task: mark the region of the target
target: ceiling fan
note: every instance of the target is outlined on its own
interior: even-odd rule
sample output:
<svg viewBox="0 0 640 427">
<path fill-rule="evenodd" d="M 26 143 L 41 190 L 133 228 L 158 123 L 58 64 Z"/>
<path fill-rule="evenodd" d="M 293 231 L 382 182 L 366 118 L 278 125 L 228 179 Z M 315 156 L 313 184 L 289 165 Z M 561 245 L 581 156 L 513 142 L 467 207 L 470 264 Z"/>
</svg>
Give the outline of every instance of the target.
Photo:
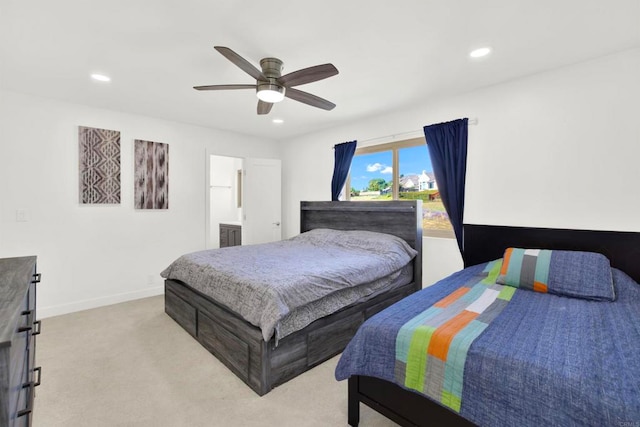
<svg viewBox="0 0 640 427">
<path fill-rule="evenodd" d="M 295 89 L 293 87 L 321 80 L 338 74 L 338 70 L 331 64 L 324 64 L 306 68 L 283 75 L 281 75 L 283 63 L 279 58 L 264 58 L 260 60 L 261 71 L 228 47 L 214 46 L 216 50 L 237 66 L 251 76 L 256 79 L 256 84 L 237 84 L 217 85 L 195 86 L 194 89 L 201 90 L 255 89 L 258 97 L 257 113 L 262 116 L 269 113 L 275 103 L 282 101 L 286 97 L 304 103 L 308 105 L 326 110 L 332 110 L 336 105 L 324 99 L 309 93 Z"/>
</svg>

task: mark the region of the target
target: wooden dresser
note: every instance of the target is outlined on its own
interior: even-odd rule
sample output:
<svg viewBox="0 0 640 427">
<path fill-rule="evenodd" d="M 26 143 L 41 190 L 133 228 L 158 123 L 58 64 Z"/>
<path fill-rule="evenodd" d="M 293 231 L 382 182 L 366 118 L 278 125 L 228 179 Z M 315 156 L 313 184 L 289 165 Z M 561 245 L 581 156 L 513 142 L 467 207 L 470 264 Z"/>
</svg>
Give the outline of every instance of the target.
<svg viewBox="0 0 640 427">
<path fill-rule="evenodd" d="M 231 246 L 236 246 L 241 245 L 241 226 L 239 225 L 223 223 L 219 223 L 220 241 L 220 248 Z"/>
<path fill-rule="evenodd" d="M 36 256 L 30 257 L 8 258 L 0 259 L 0 427 L 11 426 L 31 426 L 35 393 L 34 389 L 40 382 L 41 369 L 35 366 L 36 337 L 40 332 L 40 321 L 36 320 L 36 285 L 40 280 L 40 274 L 36 274 Z"/>
</svg>

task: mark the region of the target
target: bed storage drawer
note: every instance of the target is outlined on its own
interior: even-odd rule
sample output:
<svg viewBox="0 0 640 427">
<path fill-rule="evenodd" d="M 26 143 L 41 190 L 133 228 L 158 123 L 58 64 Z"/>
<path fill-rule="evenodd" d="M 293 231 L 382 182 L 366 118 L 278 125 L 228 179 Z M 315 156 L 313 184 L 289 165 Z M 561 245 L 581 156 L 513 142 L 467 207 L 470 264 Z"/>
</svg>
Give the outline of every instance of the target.
<svg viewBox="0 0 640 427">
<path fill-rule="evenodd" d="M 214 321 L 206 315 L 201 312 L 198 319 L 198 339 L 206 349 L 215 355 L 224 363 L 245 381 L 249 378 L 249 345 L 225 327 Z"/>
<path fill-rule="evenodd" d="M 406 293 L 398 294 L 386 300 L 380 302 L 366 309 L 365 314 L 366 319 L 374 315 L 411 294 L 408 290 Z"/>
<path fill-rule="evenodd" d="M 307 342 L 308 348 L 307 364 L 311 366 L 317 363 L 321 362 L 334 355 L 336 348 L 344 348 L 351 339 L 359 327 L 364 321 L 364 316 L 362 312 L 357 312 L 309 333 Z"/>
<path fill-rule="evenodd" d="M 173 318 L 190 334 L 196 338 L 197 332 L 196 326 L 197 324 L 197 310 L 190 304 L 175 293 L 167 286 L 165 293 L 165 311 L 169 316 Z"/>
</svg>

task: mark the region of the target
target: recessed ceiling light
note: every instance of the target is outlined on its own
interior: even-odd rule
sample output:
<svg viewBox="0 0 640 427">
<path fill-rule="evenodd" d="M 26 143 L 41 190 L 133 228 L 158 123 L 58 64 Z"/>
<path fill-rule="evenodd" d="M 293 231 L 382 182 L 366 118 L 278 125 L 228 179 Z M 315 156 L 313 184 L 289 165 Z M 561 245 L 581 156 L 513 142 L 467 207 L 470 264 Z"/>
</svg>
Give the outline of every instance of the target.
<svg viewBox="0 0 640 427">
<path fill-rule="evenodd" d="M 276 124 L 281 124 L 285 121 L 282 119 L 273 119 L 272 122 Z"/>
<path fill-rule="evenodd" d="M 489 47 L 483 47 L 474 50 L 470 52 L 469 56 L 473 58 L 478 58 L 486 56 L 491 52 L 491 48 Z"/>
<path fill-rule="evenodd" d="M 110 82 L 111 80 L 111 78 L 105 75 L 99 74 L 91 74 L 91 78 L 94 80 L 102 82 Z"/>
</svg>

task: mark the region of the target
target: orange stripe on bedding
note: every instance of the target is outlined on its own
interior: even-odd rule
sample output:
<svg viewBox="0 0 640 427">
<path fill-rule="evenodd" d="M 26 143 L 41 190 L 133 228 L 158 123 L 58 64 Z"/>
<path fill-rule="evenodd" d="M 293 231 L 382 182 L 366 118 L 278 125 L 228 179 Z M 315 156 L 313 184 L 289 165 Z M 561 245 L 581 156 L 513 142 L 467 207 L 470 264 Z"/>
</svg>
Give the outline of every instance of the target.
<svg viewBox="0 0 640 427">
<path fill-rule="evenodd" d="M 500 275 L 506 275 L 508 269 L 509 263 L 513 248 L 509 248 L 505 251 L 504 256 L 504 258 L 502 264 L 500 272 Z"/>
<path fill-rule="evenodd" d="M 427 353 L 441 360 L 445 361 L 452 341 L 456 334 L 466 326 L 478 316 L 478 313 L 475 313 L 465 310 L 456 316 L 443 324 L 432 334 Z"/>
<path fill-rule="evenodd" d="M 534 281 L 533 288 L 534 291 L 543 293 L 547 293 L 548 291 L 547 285 L 544 285 L 546 284 L 540 282 Z"/>
<path fill-rule="evenodd" d="M 457 300 L 465 294 L 471 289 L 467 287 L 461 287 L 444 298 L 440 300 L 434 304 L 435 307 L 444 308 L 448 306 Z"/>
</svg>

